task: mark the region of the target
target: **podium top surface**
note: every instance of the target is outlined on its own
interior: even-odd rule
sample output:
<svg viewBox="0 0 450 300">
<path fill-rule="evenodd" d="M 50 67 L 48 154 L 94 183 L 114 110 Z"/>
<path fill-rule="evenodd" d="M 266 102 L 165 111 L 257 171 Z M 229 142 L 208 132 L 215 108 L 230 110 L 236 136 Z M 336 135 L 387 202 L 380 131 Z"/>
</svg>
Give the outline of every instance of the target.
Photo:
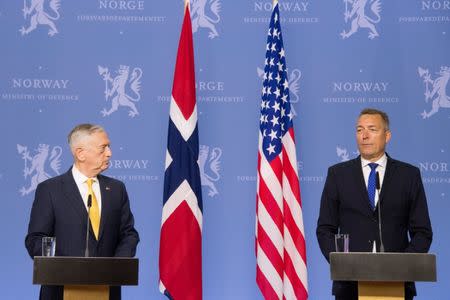
<svg viewBox="0 0 450 300">
<path fill-rule="evenodd" d="M 34 256 L 33 275 L 33 284 L 48 285 L 108 285 L 112 286 L 127 285 L 138 285 L 138 259 L 134 258 L 110 257 L 48 257 Z"/>
<path fill-rule="evenodd" d="M 416 253 L 381 253 L 359 252 L 342 253 L 334 252 L 330 254 L 330 267 L 332 280 L 352 281 L 381 281 L 388 282 L 425 281 L 436 282 L 436 257 L 434 254 Z"/>
</svg>

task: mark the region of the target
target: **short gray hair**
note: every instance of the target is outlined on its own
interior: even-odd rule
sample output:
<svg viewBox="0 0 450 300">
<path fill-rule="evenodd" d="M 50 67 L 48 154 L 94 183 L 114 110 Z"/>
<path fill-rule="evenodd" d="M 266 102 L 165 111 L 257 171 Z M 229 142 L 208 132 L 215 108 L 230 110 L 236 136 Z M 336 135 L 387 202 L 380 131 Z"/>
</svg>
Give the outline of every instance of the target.
<svg viewBox="0 0 450 300">
<path fill-rule="evenodd" d="M 105 132 L 105 130 L 101 126 L 93 124 L 86 123 L 84 124 L 80 124 L 74 127 L 71 131 L 68 136 L 68 143 L 70 147 L 71 150 L 73 151 L 75 147 L 79 142 L 79 141 L 88 136 L 89 136 L 94 133 L 99 132 Z"/>
<path fill-rule="evenodd" d="M 382 119 L 385 126 L 385 130 L 389 130 L 389 127 L 390 123 L 388 115 L 383 111 L 377 109 L 371 108 L 365 108 L 360 112 L 359 117 L 360 117 L 363 115 L 380 115 L 380 116 Z"/>
</svg>

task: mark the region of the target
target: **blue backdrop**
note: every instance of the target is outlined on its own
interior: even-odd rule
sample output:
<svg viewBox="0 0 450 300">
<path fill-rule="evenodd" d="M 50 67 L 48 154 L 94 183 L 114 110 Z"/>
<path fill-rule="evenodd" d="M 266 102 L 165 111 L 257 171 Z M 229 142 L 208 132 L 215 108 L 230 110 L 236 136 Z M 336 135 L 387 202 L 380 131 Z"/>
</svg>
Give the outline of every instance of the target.
<svg viewBox="0 0 450 300">
<path fill-rule="evenodd" d="M 2 299 L 32 299 L 38 296 L 38 287 L 32 285 L 32 261 L 25 250 L 24 241 L 35 188 L 38 182 L 66 171 L 73 161 L 66 142 L 66 135 L 74 125 L 83 122 L 99 123 L 109 131 L 113 150 L 112 165 L 106 174 L 123 180 L 127 186 L 141 239 L 137 255 L 140 259 L 140 285 L 123 289 L 124 299 L 165 299 L 158 291 L 158 258 L 164 167 L 169 106 L 175 59 L 183 13 L 183 1 L 107 0 L 60 1 L 56 0 L 0 1 L 0 121 L 2 134 L 0 174 L 2 246 L 0 251 Z M 358 112 L 365 107 L 375 107 L 387 111 L 391 117 L 393 138 L 387 149 L 392 157 L 410 162 L 420 168 L 426 189 L 434 233 L 431 252 L 438 254 L 438 283 L 419 284 L 417 299 L 443 299 L 450 281 L 449 261 L 450 243 L 448 238 L 450 199 L 450 109 L 450 6 L 448 0 L 352 0 L 336 1 L 314 0 L 288 0 L 279 2 L 292 100 L 296 114 L 295 123 L 307 250 L 310 299 L 331 299 L 329 267 L 319 250 L 314 233 L 327 166 L 356 156 L 355 123 Z M 261 299 L 255 280 L 254 240 L 257 145 L 262 68 L 264 63 L 266 37 L 273 0 L 230 1 L 218 0 L 195 0 L 192 4 L 199 124 L 204 201 L 203 258 L 204 299 Z"/>
</svg>

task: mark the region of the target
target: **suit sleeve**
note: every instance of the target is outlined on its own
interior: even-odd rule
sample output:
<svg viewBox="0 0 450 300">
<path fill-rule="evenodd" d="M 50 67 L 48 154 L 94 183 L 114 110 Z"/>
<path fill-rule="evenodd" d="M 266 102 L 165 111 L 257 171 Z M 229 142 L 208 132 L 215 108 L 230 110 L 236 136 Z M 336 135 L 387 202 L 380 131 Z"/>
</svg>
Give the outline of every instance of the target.
<svg viewBox="0 0 450 300">
<path fill-rule="evenodd" d="M 334 235 L 338 232 L 339 222 L 338 214 L 339 208 L 338 189 L 337 191 L 336 175 L 332 168 L 329 168 L 324 188 L 322 193 L 319 217 L 318 219 L 316 233 L 319 245 L 320 248 L 325 258 L 329 261 L 329 253 L 335 251 L 334 239 Z"/>
<path fill-rule="evenodd" d="M 123 188 L 121 214 L 120 229 L 119 238 L 119 242 L 116 248 L 114 256 L 119 257 L 134 257 L 136 253 L 136 248 L 139 241 L 139 237 L 138 233 L 134 227 L 134 218 L 130 208 L 130 204 L 127 192 L 124 183 Z"/>
<path fill-rule="evenodd" d="M 409 214 L 408 227 L 409 234 L 411 239 L 409 244 L 405 250 L 405 252 L 421 253 L 427 253 L 432 243 L 432 229 L 428 211 L 427 202 L 424 189 L 419 170 L 417 168 L 410 189 L 410 196 L 411 202 Z"/>
<path fill-rule="evenodd" d="M 28 229 L 28 233 L 25 239 L 25 246 L 31 258 L 42 255 L 42 237 L 47 236 L 54 236 L 54 213 L 52 205 L 51 196 L 47 187 L 43 184 L 39 184 L 36 189 L 35 196 L 31 211 Z"/>
</svg>

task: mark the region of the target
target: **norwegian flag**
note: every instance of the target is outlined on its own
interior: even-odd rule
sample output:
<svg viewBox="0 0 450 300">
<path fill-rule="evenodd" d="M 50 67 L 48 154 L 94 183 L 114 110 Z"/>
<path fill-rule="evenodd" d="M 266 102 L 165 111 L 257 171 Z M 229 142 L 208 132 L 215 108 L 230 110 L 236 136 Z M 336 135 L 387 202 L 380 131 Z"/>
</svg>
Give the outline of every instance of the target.
<svg viewBox="0 0 450 300">
<path fill-rule="evenodd" d="M 200 175 L 198 163 L 199 148 L 195 86 L 194 59 L 191 19 L 188 4 L 186 6 L 177 56 L 170 108 L 170 115 L 165 169 L 164 190 L 160 244 L 159 268 L 160 272 L 160 291 L 170 299 L 202 300 L 202 204 Z"/>
<path fill-rule="evenodd" d="M 257 267 L 256 281 L 265 299 L 307 299 L 308 295 L 307 286 L 307 278 L 306 255 L 302 211 L 294 136 L 293 121 L 293 113 L 291 109 L 284 51 L 282 38 L 278 3 L 274 3 L 268 34 L 262 93 L 258 156 L 257 199 L 256 214 L 256 245 Z"/>
</svg>

